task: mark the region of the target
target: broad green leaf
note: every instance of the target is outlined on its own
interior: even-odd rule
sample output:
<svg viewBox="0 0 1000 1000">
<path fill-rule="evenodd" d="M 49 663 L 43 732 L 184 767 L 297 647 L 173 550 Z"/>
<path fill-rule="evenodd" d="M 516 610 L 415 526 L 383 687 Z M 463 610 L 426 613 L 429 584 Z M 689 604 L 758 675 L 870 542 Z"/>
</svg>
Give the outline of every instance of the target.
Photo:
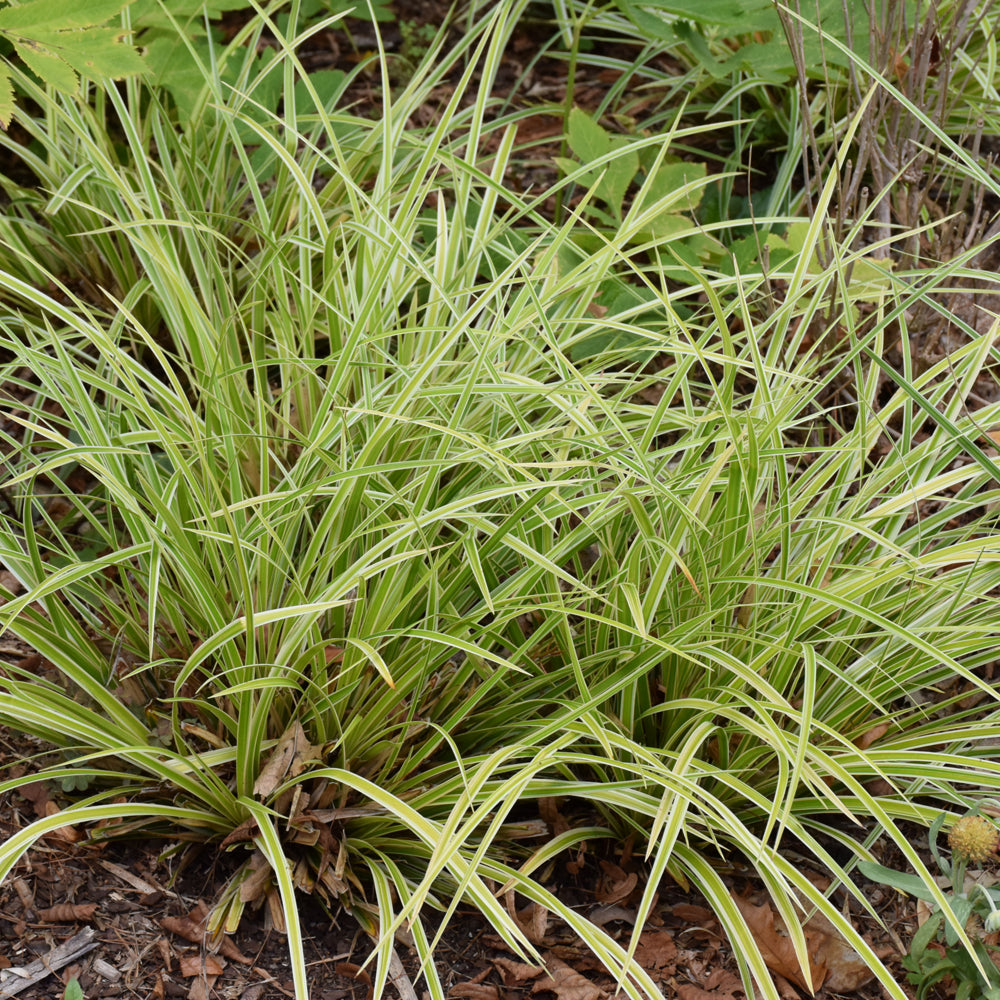
<svg viewBox="0 0 1000 1000">
<path fill-rule="evenodd" d="M 612 147 L 612 138 L 590 115 L 575 106 L 569 115 L 568 138 L 570 148 L 584 164 L 591 162 L 609 152 Z"/>
<path fill-rule="evenodd" d="M 686 184 L 703 179 L 706 175 L 706 164 L 702 162 L 662 162 L 652 175 L 648 176 L 643 186 L 644 205 L 649 206 L 668 197 Z M 700 186 L 678 197 L 673 210 L 693 209 L 699 205 L 705 188 Z"/>
<path fill-rule="evenodd" d="M 0 37 L 10 41 L 27 69 L 44 83 L 63 93 L 72 93 L 78 86 L 78 73 L 91 78 L 118 78 L 145 71 L 145 65 L 141 57 L 130 45 L 123 43 L 121 28 L 100 26 L 121 12 L 126 0 L 27 0 L 23 5 L 0 8 Z M 0 65 L 0 125 L 7 127 L 15 110 L 9 73 Z"/>
<path fill-rule="evenodd" d="M 756 76 L 768 82 L 780 83 L 794 75 L 795 69 L 792 53 L 783 36 L 764 42 L 754 42 L 743 45 L 730 57 L 719 65 L 724 74 L 739 73 Z"/>
<path fill-rule="evenodd" d="M 28 69 L 43 81 L 61 91 L 68 93 L 76 89 L 78 82 L 78 75 L 69 64 L 42 44 L 33 41 L 29 43 L 23 42 L 16 45 L 16 51 Z"/>
<path fill-rule="evenodd" d="M 244 0 L 172 0 L 165 2 L 158 0 L 135 0 L 130 9 L 132 23 L 136 30 L 153 29 L 163 29 L 175 34 L 178 26 L 193 35 L 204 35 L 205 19 L 212 20 L 218 19 L 225 12 L 246 7 Z"/>
<path fill-rule="evenodd" d="M 634 179 L 638 170 L 638 157 L 636 153 L 631 151 L 619 155 L 605 166 L 605 173 L 598 186 L 597 193 L 612 209 L 616 216 L 620 217 L 626 192 Z"/>
<path fill-rule="evenodd" d="M 23 32 L 27 37 L 35 37 L 40 33 L 49 31 L 60 32 L 101 25 L 120 12 L 127 4 L 128 0 L 28 0 L 16 7 L 8 6 L 0 11 L 0 33 L 12 35 Z"/>
<path fill-rule="evenodd" d="M 122 32 L 112 28 L 89 28 L 72 31 L 39 33 L 29 44 L 35 50 L 61 59 L 82 75 L 91 78 L 107 77 L 115 79 L 142 72 L 146 69 L 143 59 L 133 48 L 117 41 Z M 26 46 L 23 42 L 16 46 L 23 59 Z M 58 87 L 51 78 L 43 77 L 46 82 Z"/>
<path fill-rule="evenodd" d="M 327 112 L 340 94 L 346 77 L 343 71 L 337 70 L 321 70 L 314 73 L 309 74 L 308 79 Z M 295 89 L 295 102 L 297 111 L 300 115 L 305 114 L 313 114 L 317 112 L 316 104 L 308 88 L 305 80 L 301 79 L 296 82 Z"/>
<path fill-rule="evenodd" d="M 886 885 L 924 900 L 933 901 L 934 897 L 924 880 L 917 875 L 898 871 L 874 862 L 863 859 L 858 859 L 857 866 L 864 876 L 873 881 Z"/>
<path fill-rule="evenodd" d="M 651 11 L 662 12 L 680 19 L 727 27 L 740 26 L 742 31 L 755 31 L 762 13 L 766 12 L 770 13 L 772 9 L 771 3 L 760 0 L 646 0 L 646 2 L 629 4 L 633 7 Z"/>
<path fill-rule="evenodd" d="M 677 41 L 677 35 L 671 21 L 662 16 L 654 9 L 649 9 L 645 6 L 632 0 L 618 0 L 618 6 L 635 25 L 643 32 L 662 42 L 673 43 Z"/>
<path fill-rule="evenodd" d="M 189 121 L 206 82 L 205 73 L 198 61 L 198 52 L 207 60 L 209 54 L 208 45 L 203 41 L 192 41 L 193 53 L 184 39 L 174 32 L 153 37 L 146 45 L 146 58 L 150 73 L 149 82 L 154 86 L 161 86 L 168 90 L 175 103 L 181 123 L 185 124 Z"/>
<path fill-rule="evenodd" d="M 588 115 L 577 107 L 570 112 L 568 137 L 570 148 L 586 165 L 618 148 L 624 148 L 630 143 L 624 136 L 615 136 L 606 131 Z M 629 151 L 594 169 L 603 173 L 595 191 L 596 196 L 608 205 L 616 216 L 620 216 L 624 197 L 638 169 L 639 159 L 636 153 Z"/>
</svg>

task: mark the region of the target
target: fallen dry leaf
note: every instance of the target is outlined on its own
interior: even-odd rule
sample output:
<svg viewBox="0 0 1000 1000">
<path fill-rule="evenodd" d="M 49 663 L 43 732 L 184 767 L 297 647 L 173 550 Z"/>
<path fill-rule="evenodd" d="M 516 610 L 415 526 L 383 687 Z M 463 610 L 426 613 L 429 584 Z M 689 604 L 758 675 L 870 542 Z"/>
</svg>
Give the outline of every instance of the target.
<svg viewBox="0 0 1000 1000">
<path fill-rule="evenodd" d="M 82 921 L 89 921 L 97 910 L 97 904 L 93 903 L 87 904 L 59 904 L 49 908 L 37 911 L 37 916 L 40 921 L 56 923 Z"/>
<path fill-rule="evenodd" d="M 642 933 L 635 951 L 635 958 L 641 967 L 647 971 L 657 970 L 670 975 L 675 968 L 678 951 L 672 935 L 668 931 L 660 930 L 647 930 Z"/>
<path fill-rule="evenodd" d="M 799 989 L 779 974 L 773 973 L 773 980 L 779 996 L 785 1000 L 801 1000 L 802 993 Z"/>
<path fill-rule="evenodd" d="M 156 947 L 166 972 L 168 973 L 172 972 L 173 964 L 173 954 L 169 943 L 165 937 L 159 937 L 156 941 Z"/>
<path fill-rule="evenodd" d="M 225 968 L 224 964 L 215 956 L 210 953 L 187 955 L 182 956 L 179 961 L 180 974 L 184 977 L 201 976 L 216 976 L 221 975 Z"/>
<path fill-rule="evenodd" d="M 543 942 L 548 924 L 548 910 L 536 903 L 532 903 L 527 907 L 521 910 L 516 910 L 515 894 L 512 889 L 504 895 L 507 908 L 511 916 L 530 942 L 534 944 L 539 944 Z"/>
<path fill-rule="evenodd" d="M 449 996 L 463 997 L 469 1000 L 499 1000 L 499 992 L 497 987 L 484 984 L 484 980 L 494 971 L 487 966 L 470 979 L 460 983 L 456 983 L 449 991 Z"/>
<path fill-rule="evenodd" d="M 166 916 L 160 922 L 161 927 L 165 930 L 193 943 L 200 944 L 204 942 L 205 930 L 201 925 L 196 923 L 189 917 L 180 917 Z"/>
<path fill-rule="evenodd" d="M 626 873 L 620 866 L 605 860 L 601 860 L 600 865 L 604 874 L 595 893 L 596 898 L 601 902 L 607 904 L 619 903 L 628 898 L 638 883 L 638 873 Z"/>
<path fill-rule="evenodd" d="M 532 994 L 544 991 L 553 991 L 560 1000 L 598 1000 L 605 995 L 602 989 L 559 959 L 551 958 L 547 961 L 551 969 L 550 974 L 537 980 L 532 987 Z"/>
<path fill-rule="evenodd" d="M 366 1000 L 372 1000 L 373 994 L 373 986 L 371 978 L 368 972 L 355 963 L 342 962 L 335 965 L 335 972 L 339 975 L 362 982 L 367 985 L 367 993 Z"/>
<path fill-rule="evenodd" d="M 699 905 L 682 903 L 674 905 L 671 910 L 672 916 L 688 924 L 707 927 L 716 922 L 714 911 Z"/>
<path fill-rule="evenodd" d="M 216 981 L 217 977 L 200 977 L 194 979 L 187 995 L 187 1000 L 210 1000 L 212 989 Z"/>
<path fill-rule="evenodd" d="M 13 886 L 25 911 L 33 910 L 34 902 L 34 896 L 31 888 L 23 878 L 18 877 L 13 880 Z"/>
<path fill-rule="evenodd" d="M 702 984 L 678 984 L 676 988 L 679 1000 L 735 1000 L 744 998 L 746 994 L 742 983 L 739 978 L 721 967 L 716 967 L 704 980 Z"/>
<path fill-rule="evenodd" d="M 827 974 L 823 982 L 824 989 L 830 993 L 841 994 L 854 993 L 873 978 L 874 974 L 868 965 L 825 915 L 817 911 L 806 922 L 803 927 L 811 960 L 815 966 L 827 968 Z"/>
<path fill-rule="evenodd" d="M 307 762 L 316 759 L 321 751 L 310 743 L 300 723 L 296 720 L 286 730 L 273 750 L 257 778 L 253 791 L 258 798 L 265 799 L 287 778 L 295 777 L 305 769 Z"/>
<path fill-rule="evenodd" d="M 17 790 L 19 795 L 32 804 L 37 817 L 42 817 L 46 815 L 46 806 L 50 799 L 49 791 L 47 785 L 41 781 L 35 781 L 22 785 Z"/>
<path fill-rule="evenodd" d="M 232 830 L 223 840 L 220 844 L 220 849 L 224 849 L 236 843 L 251 841 L 259 832 L 259 828 L 255 819 L 251 818 L 244 821 Z"/>
<path fill-rule="evenodd" d="M 538 800 L 539 816 L 544 820 L 551 830 L 553 836 L 557 836 L 569 830 L 571 825 L 559 809 L 560 799 L 553 797 L 544 797 Z"/>
<path fill-rule="evenodd" d="M 160 926 L 165 930 L 195 944 L 205 945 L 207 937 L 206 927 L 207 911 L 203 904 L 199 903 L 188 916 L 180 917 L 167 916 L 160 920 Z M 242 954 L 230 938 L 223 936 L 216 950 L 226 958 L 245 965 L 253 965 L 252 960 Z"/>
<path fill-rule="evenodd" d="M 18 791 L 21 796 L 30 802 L 36 815 L 41 818 L 56 815 L 62 810 L 50 797 L 48 786 L 42 781 L 34 781 L 19 787 Z M 45 838 L 68 843 L 76 843 L 82 838 L 82 834 L 71 826 L 60 827 L 45 834 Z"/>
<path fill-rule="evenodd" d="M 83 834 L 72 826 L 62 826 L 50 831 L 46 834 L 46 838 L 55 840 L 70 844 L 76 843 L 82 839 Z M 50 816 L 54 816 L 61 812 L 60 808 L 54 801 L 47 801 L 45 809 L 45 815 Z"/>
<path fill-rule="evenodd" d="M 705 989 L 714 991 L 720 998 L 737 994 L 743 995 L 744 989 L 742 982 L 739 977 L 719 965 L 706 978 L 703 985 Z"/>
<path fill-rule="evenodd" d="M 457 984 L 450 989 L 449 996 L 463 998 L 470 1000 L 499 1000 L 499 990 L 497 986 L 483 983 L 466 982 Z"/>
<path fill-rule="evenodd" d="M 815 965 L 808 971 L 802 970 L 792 942 L 780 918 L 768 903 L 758 906 L 734 893 L 733 897 L 751 932 L 768 968 L 813 994 L 822 985 L 827 973 L 827 968 Z"/>
<path fill-rule="evenodd" d="M 717 993 L 707 991 L 699 986 L 691 984 L 677 984 L 676 989 L 679 1000 L 720 1000 Z"/>
<path fill-rule="evenodd" d="M 813 913 L 803 926 L 813 986 L 817 989 L 821 986 L 831 993 L 854 993 L 873 978 L 872 971 L 834 925 L 819 911 Z M 800 968 L 785 924 L 767 901 L 761 907 L 734 895 L 735 900 L 760 945 L 766 963 L 771 970 L 796 985 L 808 989 L 806 974 Z M 808 906 L 807 900 L 802 899 L 803 906 Z"/>
<path fill-rule="evenodd" d="M 542 975 L 545 970 L 540 966 L 532 965 L 501 957 L 492 960 L 494 965 L 504 973 L 505 983 L 510 984 L 532 980 Z"/>
<path fill-rule="evenodd" d="M 891 723 L 884 721 L 873 726 L 860 736 L 854 740 L 855 746 L 861 750 L 865 750 L 875 742 L 880 739 L 888 732 L 891 727 Z"/>
<path fill-rule="evenodd" d="M 634 924 L 636 919 L 635 909 L 627 909 L 615 904 L 598 907 L 588 915 L 588 919 L 598 927 L 614 921 L 621 921 Z"/>
</svg>

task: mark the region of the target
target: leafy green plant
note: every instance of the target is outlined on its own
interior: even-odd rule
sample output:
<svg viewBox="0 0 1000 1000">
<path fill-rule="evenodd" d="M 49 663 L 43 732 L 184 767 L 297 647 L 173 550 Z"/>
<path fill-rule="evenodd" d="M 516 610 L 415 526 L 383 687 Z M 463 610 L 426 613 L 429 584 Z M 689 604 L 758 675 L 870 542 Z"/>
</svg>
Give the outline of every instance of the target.
<svg viewBox="0 0 1000 1000">
<path fill-rule="evenodd" d="M 118 79 L 143 72 L 146 66 L 139 54 L 126 42 L 121 28 L 106 25 L 127 5 L 128 0 L 94 0 L 84 6 L 71 0 L 26 0 L 17 4 L 7 3 L 0 11 L 0 42 L 9 43 L 26 68 L 43 83 L 64 94 L 72 94 L 77 90 L 80 76 L 93 80 L 108 78 Z M 14 90 L 6 52 L 0 51 L 0 127 L 8 128 L 15 112 Z"/>
<path fill-rule="evenodd" d="M 925 882 L 918 877 L 869 861 L 859 861 L 858 867 L 866 877 L 933 903 L 932 911 L 913 938 L 909 953 L 902 961 L 910 982 L 917 987 L 918 1000 L 923 1000 L 934 986 L 950 978 L 958 1000 L 998 1000 L 1000 996 L 1000 971 L 992 957 L 998 950 L 995 944 L 987 944 L 983 937 L 1000 931 L 1000 888 L 979 882 L 967 873 L 969 862 L 980 863 L 996 856 L 999 836 L 996 827 L 975 808 L 954 822 L 948 838 L 953 853 L 950 861 L 940 854 L 937 837 L 946 819 L 945 813 L 938 817 L 929 830 L 930 849 L 951 890 L 942 900 L 929 893 Z M 968 936 L 968 940 L 959 940 L 963 929 Z"/>
<path fill-rule="evenodd" d="M 974 440 L 1000 422 L 1000 406 L 968 411 L 976 380 L 990 375 L 994 344 L 974 337 L 919 374 L 882 375 L 886 342 L 907 348 L 909 308 L 948 285 L 951 273 L 888 272 L 865 316 L 836 305 L 849 300 L 850 246 L 819 256 L 833 194 L 832 179 L 795 251 L 769 274 L 686 269 L 667 250 L 681 235 L 644 237 L 662 216 L 678 211 L 682 195 L 640 190 L 612 226 L 580 209 L 555 225 L 545 211 L 572 172 L 552 188 L 522 194 L 510 183 L 519 114 L 493 116 L 496 72 L 523 5 L 499 5 L 472 24 L 452 52 L 431 51 L 405 86 L 384 89 L 383 115 L 361 119 L 316 94 L 308 109 L 286 102 L 281 116 L 248 112 L 262 18 L 228 51 L 238 82 L 229 87 L 203 62 L 204 97 L 183 130 L 159 95 L 132 81 L 106 90 L 90 113 L 22 79 L 45 115 L 28 125 L 34 149 L 0 138 L 40 183 L 29 188 L 5 181 L 9 202 L 0 211 L 1 383 L 10 388 L 0 559 L 21 587 L 1 592 L 0 625 L 34 645 L 48 672 L 8 667 L 0 678 L 0 721 L 62 747 L 72 758 L 44 776 L 89 781 L 84 797 L 0 844 L 0 875 L 53 826 L 94 824 L 92 837 L 163 835 L 216 843 L 241 865 L 217 901 L 212 928 L 230 932 L 247 907 L 262 906 L 283 917 L 299 997 L 309 996 L 297 894 L 311 891 L 371 934 L 382 996 L 393 957 L 395 929 L 406 925 L 417 947 L 432 1000 L 444 1000 L 433 957 L 438 931 L 462 904 L 475 906 L 521 956 L 538 950 L 499 899 L 497 887 L 563 920 L 637 1000 L 660 995 L 623 946 L 549 891 L 545 866 L 566 849 L 634 835 L 647 846 L 647 887 L 639 909 L 640 929 L 665 873 L 705 894 L 733 943 L 747 990 L 778 996 L 757 943 L 719 871 L 719 857 L 753 865 L 788 927 L 803 968 L 802 900 L 828 916 L 860 952 L 893 998 L 906 994 L 839 910 L 781 850 L 787 836 L 866 905 L 827 846 L 867 855 L 829 814 L 878 823 L 942 899 L 898 821 L 931 823 L 941 801 L 1000 790 L 1000 721 L 968 707 L 966 684 L 995 700 L 980 672 L 993 659 L 999 613 L 996 464 Z M 522 813 L 549 796 L 572 797 L 588 806 L 586 825 L 525 840 Z M 279 44 L 283 78 L 298 82 L 294 24 Z M 449 82 L 433 123 L 415 127 L 423 106 Z M 579 176 L 635 151 L 609 146 Z M 828 327 L 839 350 L 821 355 L 811 330 Z M 850 402 L 831 409 L 837 387 L 850 384 Z M 4 780 L 8 793 L 37 774 Z"/>
<path fill-rule="evenodd" d="M 737 72 L 771 83 L 784 83 L 796 76 L 797 62 L 786 38 L 785 28 L 773 3 L 758 0 L 616 0 L 616 5 L 636 27 L 658 39 L 666 45 L 683 47 L 703 70 L 717 80 Z M 805 26 L 798 41 L 805 64 L 821 78 L 830 66 L 847 67 L 850 59 L 842 52 L 823 44 L 822 35 L 812 24 L 842 41 L 865 34 L 869 21 L 869 8 L 864 0 L 821 0 L 802 8 Z M 915 13 L 916 4 L 908 3 L 910 18 Z"/>
<path fill-rule="evenodd" d="M 691 228 L 690 214 L 699 204 L 706 175 L 706 164 L 688 162 L 667 154 L 663 141 L 639 143 L 629 137 L 609 132 L 584 111 L 575 107 L 568 116 L 567 143 L 578 160 L 557 158 L 557 163 L 565 174 L 587 187 L 590 196 L 583 211 L 604 224 L 619 225 L 627 212 L 627 194 L 637 178 L 642 182 L 636 200 L 645 205 L 657 205 L 657 213 L 634 234 L 636 241 L 666 237 Z M 606 208 L 602 211 L 593 201 L 602 202 Z"/>
<path fill-rule="evenodd" d="M 609 132 L 579 108 L 573 108 L 568 116 L 567 145 L 577 158 L 556 157 L 556 162 L 569 182 L 585 187 L 587 192 L 574 212 L 589 224 L 572 233 L 558 251 L 558 266 L 567 274 L 607 243 L 609 233 L 627 220 L 628 248 L 633 253 L 652 252 L 661 256 L 660 276 L 688 279 L 688 270 L 710 262 L 717 265 L 725 254 L 721 243 L 698 226 L 691 215 L 700 203 L 706 182 L 706 164 L 686 162 L 667 153 L 667 145 L 659 139 L 644 141 Z M 598 315 L 626 313 L 635 316 L 635 325 L 641 328 L 641 318 L 658 301 L 657 294 L 640 283 L 623 281 L 620 276 L 609 275 L 595 292 L 593 308 Z M 642 332 L 625 337 L 611 328 L 574 346 L 571 355 L 575 360 L 611 349 L 642 348 L 649 340 Z"/>
</svg>

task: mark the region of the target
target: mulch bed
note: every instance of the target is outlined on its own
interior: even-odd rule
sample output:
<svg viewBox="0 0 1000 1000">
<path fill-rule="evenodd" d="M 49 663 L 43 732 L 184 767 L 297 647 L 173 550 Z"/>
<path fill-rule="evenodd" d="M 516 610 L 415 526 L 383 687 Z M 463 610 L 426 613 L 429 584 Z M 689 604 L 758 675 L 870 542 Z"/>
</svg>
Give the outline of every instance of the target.
<svg viewBox="0 0 1000 1000">
<path fill-rule="evenodd" d="M 207 845 L 173 853 L 169 841 L 87 842 L 81 832 L 68 827 L 39 842 L 0 886 L 0 969 L 25 968 L 69 941 L 83 941 L 85 953 L 15 993 L 22 1000 L 61 997 L 69 977 L 77 977 L 85 997 L 189 998 L 193 1000 L 273 1000 L 295 996 L 284 935 L 268 928 L 266 915 L 246 913 L 237 933 L 217 953 L 206 946 L 201 920 L 240 859 Z M 610 1000 L 617 985 L 570 930 L 533 904 L 516 911 L 518 920 L 545 960 L 544 967 L 521 961 L 476 913 L 459 911 L 436 948 L 437 972 L 449 996 L 481 1000 L 520 1000 L 541 995 L 542 1000 Z M 738 1000 L 745 997 L 731 948 L 705 900 L 666 879 L 635 955 L 666 996 L 685 1000 Z M 625 844 L 606 856 L 573 852 L 554 866 L 546 886 L 627 948 L 644 884 L 644 867 Z M 372 1000 L 373 966 L 366 965 L 373 944 L 347 913 L 328 915 L 314 898 L 300 896 L 311 1000 Z M 852 907 L 853 919 L 879 954 L 897 970 L 901 944 L 915 929 L 913 902 L 879 885 L 868 885 L 866 895 L 890 929 L 886 931 Z M 0 841 L 9 838 L 41 812 L 58 808 L 60 789 L 42 781 L 0 800 Z M 771 926 L 773 915 L 748 870 L 734 864 L 720 871 L 761 938 L 781 946 L 781 933 Z M 429 996 L 404 931 L 397 936 L 395 949 L 403 968 L 392 968 L 387 996 L 423 1000 Z M 819 990 L 817 997 L 849 996 L 864 1000 L 882 997 L 881 988 L 834 957 L 827 961 L 830 987 Z M 8 733 L 0 738 L 0 774 L 37 754 L 38 747 Z M 784 998 L 800 998 L 809 994 L 788 978 L 774 976 Z M 0 970 L 0 997 L 7 991 L 24 983 Z"/>
</svg>

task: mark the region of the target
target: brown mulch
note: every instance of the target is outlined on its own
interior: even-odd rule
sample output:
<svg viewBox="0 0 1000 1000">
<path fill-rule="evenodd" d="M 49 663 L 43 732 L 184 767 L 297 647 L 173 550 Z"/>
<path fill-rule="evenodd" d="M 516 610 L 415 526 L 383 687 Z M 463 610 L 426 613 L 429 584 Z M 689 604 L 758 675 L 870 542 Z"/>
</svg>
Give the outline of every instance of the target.
<svg viewBox="0 0 1000 1000">
<path fill-rule="evenodd" d="M 77 977 L 85 997 L 188 998 L 192 1000 L 277 1000 L 294 994 L 284 935 L 268 928 L 262 914 L 246 914 L 238 930 L 217 953 L 205 945 L 201 920 L 240 860 L 209 845 L 174 853 L 170 842 L 146 841 L 89 843 L 69 827 L 39 842 L 0 887 L 0 969 L 23 968 L 88 928 L 94 945 L 86 954 L 16 994 L 24 1000 L 60 997 L 70 976 Z M 448 995 L 476 1000 L 523 1000 L 543 993 L 543 1000 L 611 1000 L 617 986 L 572 931 L 538 906 L 510 898 L 516 918 L 544 960 L 544 965 L 523 962 L 474 912 L 460 911 L 445 931 L 436 950 L 437 972 Z M 712 911 L 701 898 L 667 878 L 639 940 L 635 957 L 666 996 L 689 1000 L 738 1000 L 745 997 L 733 953 Z M 646 869 L 625 843 L 606 856 L 573 851 L 555 865 L 545 885 L 560 898 L 628 948 Z M 346 913 L 328 914 L 312 897 L 300 896 L 311 1000 L 372 1000 L 371 941 Z M 784 998 L 803 997 L 807 986 L 788 951 L 788 942 L 748 869 L 732 866 L 719 869 L 759 940 L 771 946 L 770 964 Z M 809 923 L 806 935 L 823 985 L 815 995 L 822 1000 L 843 996 L 873 1000 L 883 993 L 822 928 Z M 866 896 L 892 930 L 888 934 L 852 906 L 852 919 L 880 955 L 898 970 L 899 942 L 914 931 L 913 908 L 901 895 L 872 884 Z M 59 788 L 40 783 L 0 800 L 0 842 L 33 820 L 43 802 L 63 799 Z M 407 1000 L 428 996 L 405 931 L 398 934 L 395 949 L 405 972 L 387 992 Z M 0 734 L 0 774 L 37 752 L 37 747 L 9 734 Z M 557 804 L 541 808 L 548 824 L 561 821 Z"/>
</svg>

